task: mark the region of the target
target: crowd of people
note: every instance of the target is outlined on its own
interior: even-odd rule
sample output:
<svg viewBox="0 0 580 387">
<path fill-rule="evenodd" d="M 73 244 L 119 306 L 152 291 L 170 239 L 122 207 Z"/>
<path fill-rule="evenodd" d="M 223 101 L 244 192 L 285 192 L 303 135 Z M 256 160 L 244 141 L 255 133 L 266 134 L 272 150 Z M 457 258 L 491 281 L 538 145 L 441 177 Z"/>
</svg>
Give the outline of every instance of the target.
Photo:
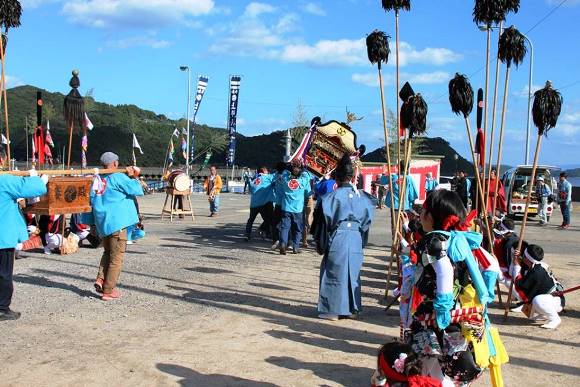
<svg viewBox="0 0 580 387">
<path fill-rule="evenodd" d="M 308 247 L 308 235 L 312 236 L 317 252 L 322 255 L 317 309 L 319 318 L 330 320 L 353 317 L 362 311 L 360 272 L 375 208 L 388 207 L 401 210 L 402 231 L 398 235 L 399 277 L 396 292 L 399 302 L 401 337 L 397 342 L 385 344 L 380 350 L 373 382 L 375 386 L 418 380 L 425 385 L 449 386 L 470 383 L 489 367 L 494 385 L 501 385 L 501 366 L 508 358 L 497 329 L 493 327 L 488 315 L 488 307 L 502 283 L 519 303 L 511 311 L 522 312 L 546 329 L 556 329 L 561 323 L 560 313 L 565 305 L 563 288 L 544 259 L 543 247 L 529 241 L 520 242 L 513 220 L 506 217 L 501 203 L 492 214 L 493 205 L 481 206 L 471 200 L 469 181 L 461 170 L 452 190 L 440 189 L 432 176 L 426 176 L 426 201 L 417 207 L 418 192 L 413 177 L 399 173 L 384 174 L 375 181 L 375 188 L 371 195 L 357 188 L 357 169 L 350 156 L 344 156 L 331 173 L 318 178 L 307 170 L 301 159 L 278 163 L 271 171 L 262 166 L 253 176 L 248 174 L 247 188 L 250 193 L 250 214 L 245 226 L 245 240 L 252 241 L 254 224 L 258 214 L 263 218 L 257 232 L 284 256 L 289 251 L 299 255 L 302 247 Z M 33 169 L 28 178 L 0 174 L 0 216 L 14 226 L 0 235 L 0 320 L 17 319 L 21 314 L 11 310 L 13 261 L 14 252 L 42 246 L 46 254 L 66 245 L 65 240 L 73 235 L 73 244 L 86 239 L 92 246 L 102 245 L 104 250 L 94 285 L 105 302 L 121 297 L 117 287 L 127 242 L 137 236 L 140 222 L 137 198 L 143 194 L 138 168 L 128 167 L 124 173 L 115 173 L 102 177 L 96 174 L 91 187 L 91 213 L 72 216 L 68 235 L 62 234 L 64 216 L 22 216 L 17 200 L 35 198 L 46 194 L 47 176 L 38 177 Z M 218 214 L 222 181 L 214 166 L 204 184 L 212 217 Z M 563 228 L 570 224 L 571 185 L 562 173 L 556 198 L 564 214 Z M 545 204 L 555 196 L 541 176 L 536 183 L 540 224 L 546 223 Z M 100 160 L 105 169 L 118 169 L 119 159 L 114 153 L 105 152 Z M 489 230 L 477 216 L 483 210 L 493 225 Z M 489 184 L 495 185 L 496 176 L 492 173 Z"/>
</svg>

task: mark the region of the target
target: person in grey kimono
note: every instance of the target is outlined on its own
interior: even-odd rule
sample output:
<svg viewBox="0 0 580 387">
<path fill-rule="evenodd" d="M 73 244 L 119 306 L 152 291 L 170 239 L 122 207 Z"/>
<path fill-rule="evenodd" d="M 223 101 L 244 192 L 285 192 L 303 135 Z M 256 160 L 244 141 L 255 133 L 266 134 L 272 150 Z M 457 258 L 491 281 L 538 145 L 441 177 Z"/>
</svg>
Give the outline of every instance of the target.
<svg viewBox="0 0 580 387">
<path fill-rule="evenodd" d="M 341 316 L 349 317 L 362 311 L 360 272 L 364 258 L 363 249 L 367 242 L 369 230 L 377 200 L 364 191 L 356 189 L 351 183 L 354 173 L 352 163 L 348 155 L 341 159 L 335 171 L 338 188 L 334 191 L 327 194 L 320 199 L 315 212 L 313 225 L 311 231 L 315 237 L 318 253 L 324 255 L 320 269 L 320 293 L 318 303 L 319 318 L 336 320 Z"/>
</svg>

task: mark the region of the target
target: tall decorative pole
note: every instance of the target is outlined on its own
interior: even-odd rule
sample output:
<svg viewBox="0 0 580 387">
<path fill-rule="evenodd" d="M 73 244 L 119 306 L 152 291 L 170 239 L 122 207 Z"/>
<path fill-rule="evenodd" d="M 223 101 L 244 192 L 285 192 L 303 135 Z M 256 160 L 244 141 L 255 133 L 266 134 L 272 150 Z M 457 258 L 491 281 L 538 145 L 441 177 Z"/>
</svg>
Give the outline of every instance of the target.
<svg viewBox="0 0 580 387">
<path fill-rule="evenodd" d="M 498 48 L 498 57 L 502 62 L 506 64 L 506 70 L 504 91 L 499 140 L 497 159 L 497 165 L 496 169 L 497 173 L 495 181 L 493 203 L 491 207 L 491 213 L 494 217 L 497 202 L 499 182 L 499 172 L 501 164 L 502 156 L 503 138 L 507 108 L 507 104 L 511 64 L 514 63 L 517 67 L 524 59 L 526 52 L 525 39 L 521 33 L 513 26 L 503 32 L 500 38 Z M 488 196 L 491 191 L 491 187 L 488 187 Z"/>
<path fill-rule="evenodd" d="M 395 20 L 396 42 L 396 98 L 397 114 L 396 126 L 397 130 L 397 165 L 400 165 L 401 153 L 401 141 L 399 131 L 400 123 L 399 102 L 400 74 L 400 46 L 399 23 L 399 11 L 402 10 L 410 11 L 410 0 L 381 0 L 383 9 L 386 11 L 395 11 Z"/>
<path fill-rule="evenodd" d="M 22 8 L 20 2 L 16 0 L 2 0 L 0 3 L 0 31 L 1 35 L 0 44 L 0 60 L 2 66 L 0 84 L 0 100 L 4 98 L 4 117 L 5 123 L 7 144 L 6 144 L 8 163 L 8 170 L 12 169 L 11 147 L 8 110 L 7 89 L 7 84 L 5 70 L 6 49 L 8 37 L 8 32 L 10 28 L 15 28 L 20 26 L 20 19 L 22 12 Z"/>
<path fill-rule="evenodd" d="M 491 39 L 492 26 L 505 21 L 505 0 L 476 0 L 473 12 L 473 21 L 478 25 L 484 25 L 487 33 L 486 64 L 484 95 L 483 139 L 483 154 L 482 158 L 483 164 L 483 183 L 486 184 L 486 175 L 485 167 L 486 163 L 485 156 L 487 140 L 488 108 L 489 83 L 490 63 Z M 482 205 L 485 205 L 485 201 L 481 200 Z M 479 176 L 479 170 L 475 173 Z"/>
<path fill-rule="evenodd" d="M 489 141 L 489 152 L 488 161 L 489 167 L 488 172 L 488 176 L 491 176 L 491 172 L 493 167 L 494 134 L 496 125 L 496 117 L 497 93 L 499 85 L 500 63 L 501 62 L 499 56 L 497 56 L 496 61 L 495 77 L 493 99 L 491 112 L 492 110 L 491 131 Z M 518 13 L 520 5 L 520 0 L 504 0 L 504 9 L 506 17 L 509 12 Z M 499 35 L 500 39 L 503 32 L 504 21 L 500 21 L 498 29 L 499 31 L 498 37 Z M 488 183 L 485 195 L 486 204 L 489 200 L 490 190 L 490 186 Z M 531 110 L 528 107 L 528 118 Z M 499 168 L 496 173 L 500 173 Z M 529 95 L 529 99 L 531 100 L 531 95 Z"/>
<path fill-rule="evenodd" d="M 539 155 L 543 136 L 547 136 L 548 131 L 556 126 L 561 110 L 563 99 L 561 95 L 557 90 L 553 89 L 551 82 L 547 81 L 545 87 L 539 90 L 534 93 L 534 101 L 532 111 L 533 120 L 535 125 L 538 129 L 538 134 L 533 164 L 531 178 L 527 193 L 525 209 L 521 226 L 517 250 L 522 255 L 521 249 L 525 236 L 529 205 L 534 185 L 536 174 Z M 508 297 L 504 312 L 504 318 L 507 318 L 510 309 L 514 283 L 514 279 L 512 275 Z"/>
<path fill-rule="evenodd" d="M 71 90 L 64 100 L 64 116 L 65 122 L 69 131 L 68 154 L 67 161 L 67 168 L 70 169 L 71 165 L 72 138 L 75 128 L 80 129 L 82 128 L 84 132 L 82 137 L 86 137 L 86 128 L 84 124 L 84 100 L 78 90 L 80 83 L 78 76 L 80 71 L 74 69 L 72 72 L 72 77 L 69 82 Z M 86 164 L 86 155 L 84 145 L 82 150 L 83 164 Z"/>
</svg>

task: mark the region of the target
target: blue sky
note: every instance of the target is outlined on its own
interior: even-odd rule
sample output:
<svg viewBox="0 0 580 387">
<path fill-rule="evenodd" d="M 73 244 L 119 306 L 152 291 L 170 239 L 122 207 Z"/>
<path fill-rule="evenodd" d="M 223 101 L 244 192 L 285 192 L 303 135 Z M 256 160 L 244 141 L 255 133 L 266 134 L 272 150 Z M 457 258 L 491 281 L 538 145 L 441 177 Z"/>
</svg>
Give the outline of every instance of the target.
<svg viewBox="0 0 580 387">
<path fill-rule="evenodd" d="M 198 122 L 225 128 L 228 93 L 228 76 L 235 73 L 243 76 L 240 92 L 238 131 L 246 135 L 260 134 L 292 126 L 295 108 L 301 101 L 309 117 L 319 115 L 327 119 L 344 120 L 346 107 L 365 119 L 353 124 L 360 142 L 373 149 L 383 143 L 379 94 L 375 68 L 368 61 L 363 38 L 377 27 L 392 36 L 390 62 L 384 69 L 388 107 L 394 111 L 394 15 L 383 11 L 378 0 L 287 1 L 271 0 L 258 2 L 225 0 L 21 0 L 23 7 L 22 26 L 10 32 L 7 69 L 9 85 L 30 84 L 53 91 L 68 92 L 68 82 L 72 68 L 80 69 L 81 93 L 93 87 L 96 100 L 116 104 L 129 103 L 177 118 L 185 116 L 186 76 L 177 67 L 188 64 L 194 78 L 198 73 L 209 76 L 209 84 L 197 118 Z M 465 157 L 469 154 L 463 121 L 451 113 L 447 96 L 447 83 L 455 72 L 467 73 L 475 89 L 484 85 L 485 36 L 472 21 L 473 0 L 414 0 L 410 12 L 403 12 L 400 17 L 402 82 L 409 80 L 417 93 L 421 92 L 429 105 L 428 135 L 444 137 Z M 559 123 L 542 146 L 541 162 L 560 165 L 578 163 L 577 151 L 580 141 L 580 54 L 576 48 L 579 37 L 580 0 L 523 0 L 520 13 L 509 15 L 507 25 L 513 24 L 533 40 L 535 51 L 534 86 L 541 86 L 548 78 L 563 93 L 565 104 Z M 511 72 L 506 127 L 505 163 L 515 164 L 523 162 L 527 102 L 528 56 L 523 64 Z M 503 94 L 504 67 L 501 69 L 499 101 Z M 492 57 L 495 53 L 497 38 L 494 34 Z M 536 133 L 532 126 L 532 152 Z"/>
</svg>

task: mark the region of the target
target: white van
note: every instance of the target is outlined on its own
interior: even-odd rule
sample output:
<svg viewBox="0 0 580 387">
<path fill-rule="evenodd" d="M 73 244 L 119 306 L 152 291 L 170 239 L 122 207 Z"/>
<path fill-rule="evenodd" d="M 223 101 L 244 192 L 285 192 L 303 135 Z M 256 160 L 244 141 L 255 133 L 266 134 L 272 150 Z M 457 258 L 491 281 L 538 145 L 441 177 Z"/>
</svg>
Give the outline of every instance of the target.
<svg viewBox="0 0 580 387">
<path fill-rule="evenodd" d="M 525 210 L 526 202 L 533 166 L 531 165 L 520 165 L 505 172 L 501 178 L 505 190 L 507 205 L 507 215 L 513 218 L 517 216 L 523 216 Z M 541 165 L 537 167 L 536 178 L 542 176 L 551 189 L 553 193 L 557 190 L 556 172 L 561 169 L 552 166 Z M 534 186 L 528 212 L 528 217 L 533 217 L 537 215 L 538 209 L 538 202 L 535 190 L 535 182 L 533 182 Z M 549 221 L 554 207 L 554 203 L 549 203 L 546 212 L 548 221 Z"/>
</svg>

